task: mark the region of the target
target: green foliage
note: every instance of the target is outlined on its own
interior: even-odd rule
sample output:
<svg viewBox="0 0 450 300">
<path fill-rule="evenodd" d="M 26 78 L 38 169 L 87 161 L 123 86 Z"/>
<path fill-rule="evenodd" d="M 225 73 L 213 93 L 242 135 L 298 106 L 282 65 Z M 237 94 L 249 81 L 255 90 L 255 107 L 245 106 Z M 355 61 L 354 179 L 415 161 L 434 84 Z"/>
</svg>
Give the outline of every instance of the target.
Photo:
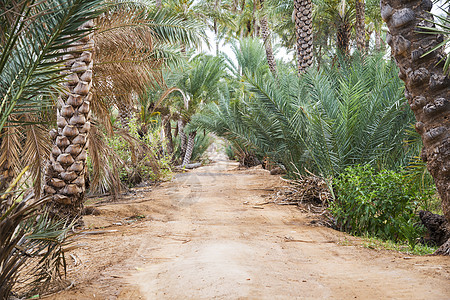
<svg viewBox="0 0 450 300">
<path fill-rule="evenodd" d="M 258 155 L 271 157 L 273 161 L 283 164 L 292 177 L 297 173 L 306 174 L 305 169 L 324 177 L 332 177 L 341 172 L 348 166 L 359 164 L 370 164 L 378 170 L 385 168 L 393 169 L 406 164 L 410 156 L 416 153 L 415 147 L 405 146 L 403 141 L 406 137 L 405 129 L 413 120 L 413 115 L 406 107 L 402 84 L 397 75 L 397 69 L 393 63 L 385 61 L 380 55 L 362 58 L 352 58 L 349 62 L 343 61 L 337 66 L 324 66 L 319 70 L 311 70 L 299 79 L 294 69 L 281 68 L 278 80 L 274 78 L 268 72 L 248 71 L 246 76 L 238 79 L 244 81 L 245 86 L 232 86 L 222 91 L 218 103 L 210 104 L 202 114 L 193 118 L 191 126 L 198 129 L 206 129 L 226 138 L 240 149 L 250 149 Z"/>
<path fill-rule="evenodd" d="M 176 86 L 184 92 L 187 98 L 185 102 L 177 104 L 181 115 L 188 123 L 192 116 L 199 112 L 207 103 L 212 101 L 217 98 L 219 84 L 221 79 L 224 74 L 224 67 L 223 60 L 219 57 L 215 57 L 201 54 L 193 57 L 189 62 L 190 66 L 188 70 L 184 70 Z"/>
<path fill-rule="evenodd" d="M 239 159 L 238 158 L 237 151 L 235 149 L 232 145 L 227 145 L 225 149 L 225 152 L 228 158 L 228 159 L 233 160 Z"/>
<path fill-rule="evenodd" d="M 243 76 L 252 76 L 257 73 L 264 74 L 269 74 L 269 67 L 267 63 L 264 45 L 260 41 L 259 39 L 253 38 L 247 38 L 245 39 L 241 39 L 238 44 L 235 40 L 231 44 L 232 50 L 236 58 L 237 64 L 234 63 L 229 57 L 225 56 L 228 66 L 231 71 L 236 77 Z"/>
<path fill-rule="evenodd" d="M 194 141 L 194 146 L 191 159 L 192 162 L 199 161 L 201 161 L 204 157 L 204 155 L 206 151 L 211 144 L 212 143 L 212 139 L 208 134 L 204 134 L 200 130 L 197 134 Z M 180 158 L 181 157 L 180 140 L 179 136 L 177 136 L 179 137 L 174 139 L 174 152 L 173 156 L 176 158 Z"/>
<path fill-rule="evenodd" d="M 429 255 L 434 253 L 437 249 L 437 247 L 427 246 L 429 245 L 418 244 L 413 248 L 406 242 L 396 242 L 389 240 L 385 241 L 375 237 L 369 237 L 365 236 L 361 246 L 371 249 L 380 250 L 389 250 L 396 251 L 408 254 L 417 255 Z"/>
<path fill-rule="evenodd" d="M 129 121 L 129 129 L 127 133 L 117 134 L 108 140 L 109 144 L 124 163 L 119 170 L 120 179 L 130 187 L 145 181 L 151 181 L 166 180 L 171 178 L 170 157 L 161 152 L 162 146 L 159 137 L 160 128 L 159 124 L 152 127 L 147 126 L 147 133 L 143 134 L 139 132 L 139 128 L 135 118 Z"/>
<path fill-rule="evenodd" d="M 70 224 L 63 220 L 56 221 L 49 218 L 48 214 L 39 209 L 50 199 L 45 197 L 33 202 L 31 193 L 24 197 L 22 189 L 13 189 L 28 168 L 25 168 L 11 185 L 7 192 L 0 195 L 0 299 L 7 299 L 13 289 L 20 289 L 20 294 L 28 294 L 65 274 L 66 268 L 64 254 L 62 247 L 68 243 L 68 232 L 74 224 Z"/>
<path fill-rule="evenodd" d="M 202 132 L 198 132 L 195 138 L 195 141 L 191 159 L 193 161 L 197 161 L 202 159 L 204 155 L 204 154 L 210 145 L 211 145 L 212 141 L 211 137 L 207 134 L 205 134 Z"/>
<path fill-rule="evenodd" d="M 333 189 L 337 199 L 330 204 L 330 210 L 336 221 L 337 226 L 342 230 L 358 235 L 367 234 L 387 240 L 407 240 L 413 249 L 417 238 L 422 232 L 422 227 L 417 225 L 418 219 L 415 213 L 420 204 L 419 199 L 430 196 L 418 190 L 413 186 L 409 185 L 403 173 L 396 172 L 389 170 L 383 170 L 377 173 L 372 167 L 366 165 L 346 168 L 344 172 L 333 180 Z"/>
<path fill-rule="evenodd" d="M 60 1 L 53 0 L 39 1 L 26 0 L 19 3 L 15 1 L 8 1 L 1 3 L 0 7 L 5 13 L 0 14 L 0 23 L 3 30 L 0 35 L 0 131 L 4 126 L 10 114 L 20 114 L 40 111 L 43 107 L 51 105 L 59 84 L 63 78 L 60 74 L 62 68 L 60 59 L 64 53 L 60 51 L 90 32 L 90 30 L 80 30 L 79 27 L 86 21 L 94 18 L 100 14 L 103 1 L 72 0 Z"/>
</svg>

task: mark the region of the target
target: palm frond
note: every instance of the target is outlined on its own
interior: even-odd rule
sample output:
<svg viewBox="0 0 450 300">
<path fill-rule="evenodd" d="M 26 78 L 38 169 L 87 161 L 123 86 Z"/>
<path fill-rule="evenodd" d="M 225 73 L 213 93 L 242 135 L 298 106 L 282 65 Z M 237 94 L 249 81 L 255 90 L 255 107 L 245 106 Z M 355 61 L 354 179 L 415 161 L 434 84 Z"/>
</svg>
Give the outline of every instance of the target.
<svg viewBox="0 0 450 300">
<path fill-rule="evenodd" d="M 6 20 L 11 24 L 7 39 L 3 44 L 0 61 L 0 131 L 4 126 L 10 114 L 37 112 L 47 105 L 51 95 L 56 93 L 58 89 L 58 83 L 64 78 L 60 74 L 62 68 L 60 60 L 63 54 L 61 50 L 76 42 L 85 35 L 89 34 L 89 30 L 79 30 L 80 26 L 88 20 L 95 18 L 100 12 L 102 1 L 98 0 L 92 1 L 80 0 L 62 1 L 50 0 L 37 2 L 32 0 L 19 2 L 18 14 L 12 14 L 12 19 Z"/>
<path fill-rule="evenodd" d="M 40 124 L 35 124 L 33 125 L 25 126 L 25 139 L 22 156 L 23 158 L 23 164 L 32 166 L 30 170 L 32 175 L 34 179 L 33 186 L 34 184 L 34 193 L 36 198 L 40 198 L 43 174 L 43 170 L 44 164 L 49 157 L 50 153 L 51 144 L 51 140 L 48 134 L 48 128 Z"/>
</svg>

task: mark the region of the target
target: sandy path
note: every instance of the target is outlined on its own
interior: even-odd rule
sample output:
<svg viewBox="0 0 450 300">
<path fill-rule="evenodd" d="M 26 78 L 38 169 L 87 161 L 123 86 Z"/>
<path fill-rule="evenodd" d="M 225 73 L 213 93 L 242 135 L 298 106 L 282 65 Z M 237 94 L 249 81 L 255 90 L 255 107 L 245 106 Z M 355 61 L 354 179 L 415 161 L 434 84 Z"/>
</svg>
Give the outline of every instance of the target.
<svg viewBox="0 0 450 300">
<path fill-rule="evenodd" d="M 74 274 L 84 274 L 85 279 L 77 278 L 80 284 L 72 290 L 57 295 L 57 299 L 298 299 L 450 299 L 450 259 L 441 257 L 414 257 L 405 259 L 405 255 L 386 251 L 378 251 L 350 245 L 345 241 L 353 239 L 346 235 L 327 228 L 309 226 L 309 219 L 296 208 L 270 204 L 264 205 L 262 210 L 254 205 L 265 201 L 263 196 L 270 193 L 267 189 L 281 184 L 277 178 L 262 170 L 235 171 L 236 164 L 226 161 L 219 162 L 178 176 L 171 182 L 165 183 L 150 194 L 151 199 L 144 199 L 135 205 L 122 205 L 122 209 L 148 214 L 147 221 L 139 222 L 134 225 L 116 227 L 120 231 L 90 241 L 90 246 L 80 250 L 77 254 L 84 262 L 85 268 L 73 267 Z M 103 219 L 109 216 L 111 221 L 119 216 L 117 212 L 119 205 L 101 207 Z M 92 255 L 107 261 L 100 266 L 85 261 L 95 260 Z M 95 224 L 97 217 L 89 217 L 86 222 Z M 95 267 L 101 269 L 97 275 L 93 275 Z M 100 247 L 103 251 L 95 252 L 95 247 Z"/>
</svg>

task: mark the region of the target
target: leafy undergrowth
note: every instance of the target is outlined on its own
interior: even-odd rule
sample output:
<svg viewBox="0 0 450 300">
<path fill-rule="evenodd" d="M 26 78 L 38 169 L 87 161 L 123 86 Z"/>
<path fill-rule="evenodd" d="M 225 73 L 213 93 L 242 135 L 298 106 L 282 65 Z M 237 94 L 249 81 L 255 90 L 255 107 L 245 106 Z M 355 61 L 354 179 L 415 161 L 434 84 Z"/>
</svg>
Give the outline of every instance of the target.
<svg viewBox="0 0 450 300">
<path fill-rule="evenodd" d="M 407 182 L 405 177 L 402 173 L 388 170 L 383 170 L 377 173 L 374 169 L 367 165 L 350 167 L 333 180 L 333 188 L 336 198 L 329 207 L 338 228 L 351 234 L 361 236 L 368 235 L 388 241 L 399 242 L 407 241 L 411 250 L 415 248 L 418 238 L 424 234 L 426 230 L 420 223 L 417 213 L 423 200 L 431 197 L 432 190 L 420 190 Z"/>
</svg>

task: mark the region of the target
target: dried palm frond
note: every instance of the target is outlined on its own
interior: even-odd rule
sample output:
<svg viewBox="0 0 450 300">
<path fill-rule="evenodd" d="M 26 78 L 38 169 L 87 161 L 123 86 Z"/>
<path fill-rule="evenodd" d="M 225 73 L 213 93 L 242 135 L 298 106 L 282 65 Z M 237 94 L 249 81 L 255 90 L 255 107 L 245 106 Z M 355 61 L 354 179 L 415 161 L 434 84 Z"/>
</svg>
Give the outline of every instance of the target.
<svg viewBox="0 0 450 300">
<path fill-rule="evenodd" d="M 117 107 L 124 106 L 129 107 L 133 105 L 133 99 L 132 94 L 141 94 L 148 85 L 155 81 L 158 83 L 162 82 L 161 69 L 164 63 L 164 55 L 159 51 L 155 51 L 155 45 L 159 45 L 158 34 L 152 29 L 155 25 L 148 16 L 149 12 L 141 8 L 131 8 L 123 10 L 112 10 L 98 19 L 96 33 L 94 37 L 96 47 L 95 51 L 94 80 L 95 97 L 94 102 L 99 98 L 104 98 L 111 104 Z M 99 115 L 95 110 L 93 106 L 94 114 Z"/>
<path fill-rule="evenodd" d="M 10 295 L 11 290 L 20 286 L 23 292 L 30 291 L 45 282 L 49 282 L 53 279 L 65 273 L 65 263 L 62 248 L 66 241 L 68 230 L 72 224 L 65 224 L 63 220 L 56 222 L 49 219 L 45 213 L 37 213 L 39 207 L 47 202 L 49 198 L 42 198 L 36 201 L 32 201 L 32 196 L 30 192 L 27 197 L 23 197 L 23 192 L 18 191 L 15 187 L 29 168 L 25 167 L 16 178 L 5 193 L 0 198 L 0 299 L 7 299 Z"/>
<path fill-rule="evenodd" d="M 92 124 L 89 139 L 89 144 L 88 149 L 93 168 L 93 176 L 91 182 L 91 191 L 97 191 L 102 193 L 110 191 L 115 200 L 120 192 L 121 186 L 118 170 L 119 166 L 125 165 L 124 163 L 113 149 L 107 145 L 105 136 L 101 130 L 99 129 L 97 124 Z"/>
<path fill-rule="evenodd" d="M 25 138 L 23 150 L 22 154 L 23 160 L 23 164 L 31 166 L 31 172 L 33 180 L 35 198 L 39 199 L 41 191 L 43 172 L 43 167 L 45 162 L 49 157 L 51 144 L 51 140 L 48 133 L 48 128 L 41 124 L 35 124 L 24 127 L 25 133 Z M 28 116 L 28 118 L 31 121 L 32 116 Z"/>
<path fill-rule="evenodd" d="M 4 190 L 9 183 L 20 171 L 20 162 L 21 142 L 22 134 L 18 128 L 14 126 L 6 126 L 0 133 L 0 191 Z M 5 124 L 10 125 L 10 122 Z M 12 120 L 12 117 L 9 119 Z"/>
</svg>

